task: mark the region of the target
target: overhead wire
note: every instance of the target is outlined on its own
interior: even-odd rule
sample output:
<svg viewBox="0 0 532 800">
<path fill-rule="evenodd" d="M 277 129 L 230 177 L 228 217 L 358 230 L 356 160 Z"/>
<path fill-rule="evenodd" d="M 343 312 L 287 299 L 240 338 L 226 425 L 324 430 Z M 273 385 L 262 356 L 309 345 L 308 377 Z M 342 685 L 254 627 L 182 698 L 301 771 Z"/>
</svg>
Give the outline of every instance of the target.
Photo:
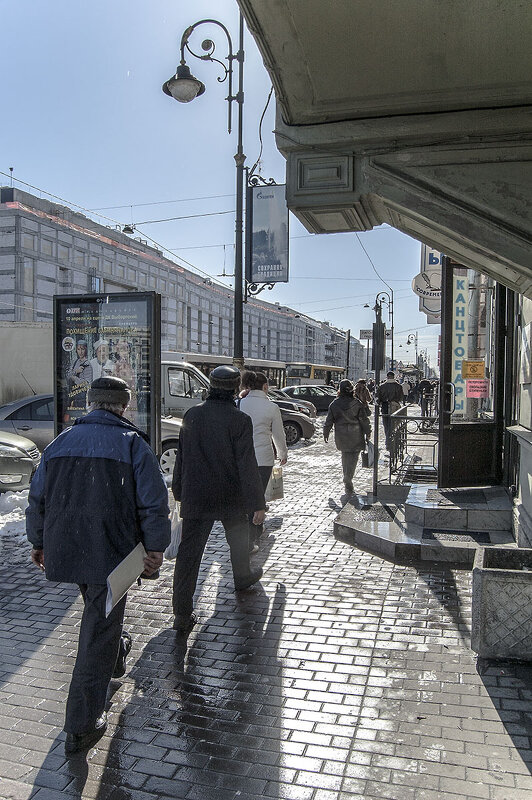
<svg viewBox="0 0 532 800">
<path fill-rule="evenodd" d="M 129 208 L 144 207 L 156 205 L 169 204 L 185 202 L 191 202 L 210 199 L 216 199 L 228 197 L 234 197 L 234 193 L 224 194 L 190 198 L 185 198 L 161 201 L 155 201 L 144 203 L 127 204 L 89 209 L 93 212 L 118 209 Z"/>
</svg>

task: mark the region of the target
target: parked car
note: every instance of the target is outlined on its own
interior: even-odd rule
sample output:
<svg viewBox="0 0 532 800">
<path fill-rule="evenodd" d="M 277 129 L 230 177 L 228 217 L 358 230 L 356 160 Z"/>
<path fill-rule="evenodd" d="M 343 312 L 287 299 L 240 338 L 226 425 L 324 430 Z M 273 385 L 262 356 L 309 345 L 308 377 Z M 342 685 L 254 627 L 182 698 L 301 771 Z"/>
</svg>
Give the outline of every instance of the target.
<svg viewBox="0 0 532 800">
<path fill-rule="evenodd" d="M 54 409 L 53 394 L 40 394 L 23 398 L 0 407 L 0 431 L 8 432 L 26 437 L 36 444 L 41 452 L 54 437 Z"/>
<path fill-rule="evenodd" d="M 287 395 L 283 391 L 276 389 L 269 389 L 268 396 L 281 408 L 298 411 L 307 415 L 312 419 L 315 419 L 317 413 L 316 408 L 312 403 L 301 400 L 295 400 Z"/>
<path fill-rule="evenodd" d="M 23 433 L 30 434 L 41 451 L 54 439 L 54 404 L 53 395 L 47 394 L 26 397 L 0 407 L 0 435 L 7 431 L 13 435 Z M 170 474 L 175 460 L 175 450 L 182 420 L 169 416 L 161 418 L 161 450 L 160 463 L 164 473 Z M 29 442 L 34 447 L 33 442 Z"/>
<path fill-rule="evenodd" d="M 287 444 L 289 446 L 296 444 L 302 438 L 311 439 L 315 432 L 315 425 L 308 415 L 299 412 L 280 408 Z"/>
<path fill-rule="evenodd" d="M 0 432 L 0 492 L 13 491 L 21 491 L 29 488 L 30 482 L 34 472 L 40 462 L 41 455 L 35 443 L 25 437 L 10 432 Z"/>
<path fill-rule="evenodd" d="M 318 411 L 327 411 L 331 402 L 334 400 L 337 395 L 329 392 L 319 386 L 313 385 L 297 385 L 295 386 L 287 386 L 282 389 L 283 393 L 297 401 L 304 400 L 313 403 Z"/>
</svg>

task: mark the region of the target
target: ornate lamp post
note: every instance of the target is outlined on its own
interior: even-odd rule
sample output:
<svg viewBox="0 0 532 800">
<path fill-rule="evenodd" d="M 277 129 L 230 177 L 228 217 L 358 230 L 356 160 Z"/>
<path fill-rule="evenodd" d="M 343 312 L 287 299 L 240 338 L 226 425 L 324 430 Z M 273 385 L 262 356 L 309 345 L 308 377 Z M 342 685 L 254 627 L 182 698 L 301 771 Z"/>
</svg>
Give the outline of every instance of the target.
<svg viewBox="0 0 532 800">
<path fill-rule="evenodd" d="M 410 346 L 413 342 L 415 345 L 415 364 L 417 369 L 418 365 L 418 334 L 417 332 L 414 334 L 409 334 L 407 339 L 406 346 Z"/>
<path fill-rule="evenodd" d="M 236 205 L 235 228 L 234 348 L 233 362 L 236 367 L 242 369 L 244 365 L 243 352 L 243 196 L 245 156 L 243 152 L 243 105 L 244 101 L 243 80 L 244 51 L 243 47 L 244 25 L 243 18 L 240 13 L 239 26 L 239 50 L 234 54 L 231 36 L 225 25 L 214 19 L 201 20 L 188 27 L 182 35 L 180 50 L 181 58 L 175 74 L 163 84 L 162 91 L 179 102 L 188 103 L 205 92 L 205 85 L 192 75 L 185 61 L 185 50 L 195 58 L 218 63 L 224 71 L 222 77 L 217 78 L 220 83 L 228 79 L 228 134 L 232 131 L 232 102 L 236 101 L 238 108 L 238 136 L 237 151 L 234 157 L 236 164 Z M 213 24 L 219 26 L 226 34 L 228 45 L 227 64 L 213 57 L 216 45 L 211 39 L 205 39 L 202 43 L 203 55 L 194 52 L 189 45 L 190 35 L 202 24 Z M 233 61 L 238 62 L 238 92 L 233 96 Z"/>
<path fill-rule="evenodd" d="M 391 369 L 395 370 L 394 349 L 394 298 L 393 289 L 390 288 L 390 292 L 382 291 L 377 294 L 376 299 L 376 305 L 379 305 L 382 309 L 382 304 L 386 304 L 388 307 L 388 313 L 391 324 Z"/>
</svg>

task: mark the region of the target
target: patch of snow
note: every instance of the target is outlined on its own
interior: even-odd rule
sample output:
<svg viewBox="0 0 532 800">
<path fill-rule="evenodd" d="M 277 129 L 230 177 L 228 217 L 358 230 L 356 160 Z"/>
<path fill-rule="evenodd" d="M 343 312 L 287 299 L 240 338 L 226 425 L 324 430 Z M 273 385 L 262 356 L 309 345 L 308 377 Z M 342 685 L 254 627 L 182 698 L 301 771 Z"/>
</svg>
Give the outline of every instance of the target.
<svg viewBox="0 0 532 800">
<path fill-rule="evenodd" d="M 28 504 L 28 490 L 20 492 L 8 492 L 0 494 L 0 536 L 18 537 L 25 536 L 25 510 Z"/>
</svg>

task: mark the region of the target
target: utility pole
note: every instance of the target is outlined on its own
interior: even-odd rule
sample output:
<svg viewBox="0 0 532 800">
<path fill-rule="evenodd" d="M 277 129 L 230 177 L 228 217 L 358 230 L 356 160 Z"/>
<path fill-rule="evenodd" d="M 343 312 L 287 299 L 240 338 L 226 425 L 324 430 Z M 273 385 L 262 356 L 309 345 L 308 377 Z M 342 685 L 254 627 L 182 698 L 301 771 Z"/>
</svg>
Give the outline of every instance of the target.
<svg viewBox="0 0 532 800">
<path fill-rule="evenodd" d="M 349 378 L 350 356 L 350 344 L 351 332 L 349 328 L 347 331 L 347 336 L 346 359 L 346 378 Z"/>
</svg>

